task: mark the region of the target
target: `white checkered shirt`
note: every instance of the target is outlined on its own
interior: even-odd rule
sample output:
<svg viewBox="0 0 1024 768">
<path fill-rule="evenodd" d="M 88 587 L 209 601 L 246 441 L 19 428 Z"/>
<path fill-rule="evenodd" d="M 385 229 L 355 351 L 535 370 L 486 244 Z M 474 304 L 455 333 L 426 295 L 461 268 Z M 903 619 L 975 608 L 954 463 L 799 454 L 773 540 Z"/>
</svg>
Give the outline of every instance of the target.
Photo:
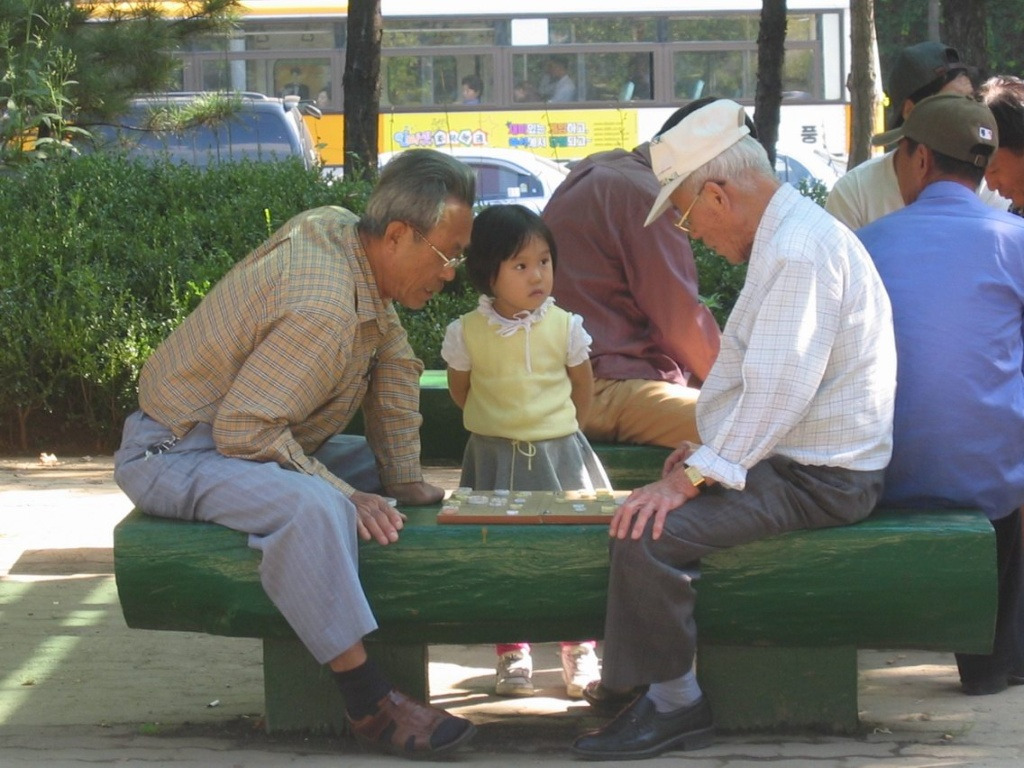
<svg viewBox="0 0 1024 768">
<path fill-rule="evenodd" d="M 848 229 L 789 185 L 783 185 L 771 200 L 756 231 L 746 281 L 724 331 L 719 356 L 703 386 L 697 407 L 698 426 L 704 445 L 687 461 L 705 474 L 732 488 L 743 489 L 748 468 L 776 453 L 807 465 L 835 466 L 855 470 L 875 470 L 885 468 L 891 455 L 896 356 L 889 299 L 868 254 Z"/>
</svg>

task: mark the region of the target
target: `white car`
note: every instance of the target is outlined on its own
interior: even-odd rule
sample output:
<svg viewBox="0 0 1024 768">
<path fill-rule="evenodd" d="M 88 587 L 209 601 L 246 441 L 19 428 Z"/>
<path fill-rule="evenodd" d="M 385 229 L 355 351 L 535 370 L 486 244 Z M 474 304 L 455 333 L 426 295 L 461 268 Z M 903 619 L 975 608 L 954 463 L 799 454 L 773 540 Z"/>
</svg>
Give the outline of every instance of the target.
<svg viewBox="0 0 1024 768">
<path fill-rule="evenodd" d="M 557 187 L 568 174 L 568 168 L 552 160 L 533 154 L 526 150 L 495 148 L 452 148 L 442 150 L 473 168 L 476 173 L 476 186 L 477 204 L 486 206 L 498 204 L 520 204 L 540 213 Z M 379 160 L 380 168 L 401 151 L 381 153 Z"/>
<path fill-rule="evenodd" d="M 842 173 L 834 158 L 823 150 L 806 145 L 779 143 L 776 148 L 776 174 L 782 181 L 786 181 L 796 187 L 804 180 L 819 181 L 823 184 L 826 190 L 830 191 Z"/>
</svg>

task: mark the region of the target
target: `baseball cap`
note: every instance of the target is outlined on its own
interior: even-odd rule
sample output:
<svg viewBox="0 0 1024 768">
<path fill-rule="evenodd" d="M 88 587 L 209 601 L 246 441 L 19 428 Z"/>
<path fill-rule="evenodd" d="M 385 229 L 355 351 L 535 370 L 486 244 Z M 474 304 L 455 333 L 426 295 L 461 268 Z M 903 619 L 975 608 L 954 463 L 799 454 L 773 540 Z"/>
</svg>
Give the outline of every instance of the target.
<svg viewBox="0 0 1024 768">
<path fill-rule="evenodd" d="M 941 154 L 982 167 L 986 166 L 991 155 L 998 146 L 997 125 L 990 108 L 969 97 L 955 94 L 937 94 L 919 101 L 900 127 L 872 137 L 872 144 L 878 146 L 889 145 L 905 137 L 924 145 Z"/>
<path fill-rule="evenodd" d="M 742 106 L 731 100 L 719 99 L 689 114 L 675 126 L 650 141 L 651 168 L 662 187 L 645 222 L 647 227 L 666 211 L 670 205 L 669 197 L 690 174 L 733 145 L 750 132 L 745 122 L 745 112 Z"/>
<path fill-rule="evenodd" d="M 891 109 L 898 114 L 902 109 L 903 102 L 915 93 L 937 80 L 946 77 L 951 71 L 967 71 L 967 65 L 963 63 L 957 50 L 939 42 L 927 41 L 902 49 L 894 62 L 886 89 Z"/>
</svg>

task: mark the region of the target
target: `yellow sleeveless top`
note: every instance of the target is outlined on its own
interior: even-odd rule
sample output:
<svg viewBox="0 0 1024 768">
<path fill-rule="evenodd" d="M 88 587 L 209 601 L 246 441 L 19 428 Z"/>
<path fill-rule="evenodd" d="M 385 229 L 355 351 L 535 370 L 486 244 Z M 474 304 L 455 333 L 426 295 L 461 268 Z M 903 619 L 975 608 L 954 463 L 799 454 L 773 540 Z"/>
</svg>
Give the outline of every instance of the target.
<svg viewBox="0 0 1024 768">
<path fill-rule="evenodd" d="M 575 409 L 571 399 L 571 384 L 566 370 L 571 314 L 552 304 L 540 320 L 505 336 L 478 310 L 462 317 L 463 336 L 472 364 L 470 372 L 470 387 L 464 410 L 465 429 L 480 435 L 518 440 L 536 441 L 564 437 L 578 431 Z"/>
</svg>

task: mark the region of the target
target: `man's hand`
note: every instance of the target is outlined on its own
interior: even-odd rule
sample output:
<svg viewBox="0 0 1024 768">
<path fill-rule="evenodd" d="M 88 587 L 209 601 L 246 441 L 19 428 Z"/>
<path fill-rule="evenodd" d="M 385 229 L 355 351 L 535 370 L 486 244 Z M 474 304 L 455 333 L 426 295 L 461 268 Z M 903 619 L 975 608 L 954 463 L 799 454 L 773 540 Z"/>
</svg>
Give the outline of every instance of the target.
<svg viewBox="0 0 1024 768">
<path fill-rule="evenodd" d="M 392 507 L 383 496 L 355 491 L 350 498 L 356 509 L 357 533 L 364 540 L 374 539 L 382 546 L 398 540 L 399 536 L 398 531 L 404 527 L 405 516 Z"/>
<path fill-rule="evenodd" d="M 635 540 L 640 539 L 649 519 L 654 516 L 651 537 L 656 540 L 661 535 L 668 512 L 681 506 L 688 500 L 698 495 L 700 491 L 686 476 L 681 463 L 677 468 L 658 481 L 634 490 L 622 505 L 618 507 L 611 520 L 609 532 L 611 537 L 621 539 L 629 537 Z"/>
<path fill-rule="evenodd" d="M 393 497 L 403 504 L 416 505 L 425 505 L 437 503 L 444 498 L 444 490 L 423 481 L 387 485 L 384 492 Z"/>
</svg>

